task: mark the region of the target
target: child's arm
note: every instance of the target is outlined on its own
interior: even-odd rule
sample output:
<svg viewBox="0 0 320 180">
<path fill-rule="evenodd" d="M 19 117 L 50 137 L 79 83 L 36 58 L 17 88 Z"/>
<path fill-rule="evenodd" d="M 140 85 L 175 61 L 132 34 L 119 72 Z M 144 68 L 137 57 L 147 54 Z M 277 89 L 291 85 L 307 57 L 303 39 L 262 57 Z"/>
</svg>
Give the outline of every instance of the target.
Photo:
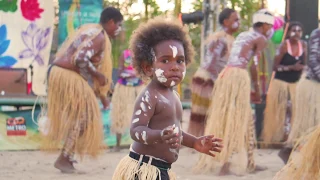
<svg viewBox="0 0 320 180">
<path fill-rule="evenodd" d="M 177 148 L 178 146 L 177 142 L 179 142 L 179 139 L 178 134 L 173 134 L 174 127 L 170 127 L 170 126 L 162 130 L 150 129 L 148 126 L 149 122 L 152 118 L 154 114 L 155 110 L 156 102 L 157 102 L 155 98 L 150 96 L 150 95 L 149 91 L 145 91 L 147 92 L 141 94 L 137 99 L 134 107 L 134 111 L 130 131 L 131 138 L 135 141 L 143 144 L 147 144 L 162 143 L 164 142 L 171 145 L 172 148 Z"/>
<path fill-rule="evenodd" d="M 217 152 L 221 152 L 221 148 L 223 147 L 222 143 L 221 145 L 222 139 L 218 138 L 214 138 L 214 136 L 212 135 L 206 136 L 196 137 L 190 134 L 183 132 L 182 133 L 183 139 L 181 144 L 187 147 L 192 148 L 202 153 L 207 154 L 214 157 L 215 156 L 211 151 Z"/>
</svg>

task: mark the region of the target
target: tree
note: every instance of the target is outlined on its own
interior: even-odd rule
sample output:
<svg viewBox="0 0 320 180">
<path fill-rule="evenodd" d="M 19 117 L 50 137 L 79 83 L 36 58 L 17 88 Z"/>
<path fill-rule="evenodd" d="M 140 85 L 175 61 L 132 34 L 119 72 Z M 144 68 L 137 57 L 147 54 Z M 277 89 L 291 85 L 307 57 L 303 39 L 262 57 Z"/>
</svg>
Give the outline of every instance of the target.
<svg viewBox="0 0 320 180">
<path fill-rule="evenodd" d="M 247 30 L 252 26 L 252 17 L 254 13 L 260 9 L 261 5 L 261 0 L 230 0 L 232 8 L 238 11 L 241 19 L 241 24 L 240 31 Z"/>
<path fill-rule="evenodd" d="M 161 12 L 160 9 L 159 5 L 157 4 L 156 0 L 143 0 L 143 2 L 145 7 L 144 18 L 146 22 L 149 18 L 152 18 L 159 15 L 163 14 L 165 12 Z"/>
</svg>

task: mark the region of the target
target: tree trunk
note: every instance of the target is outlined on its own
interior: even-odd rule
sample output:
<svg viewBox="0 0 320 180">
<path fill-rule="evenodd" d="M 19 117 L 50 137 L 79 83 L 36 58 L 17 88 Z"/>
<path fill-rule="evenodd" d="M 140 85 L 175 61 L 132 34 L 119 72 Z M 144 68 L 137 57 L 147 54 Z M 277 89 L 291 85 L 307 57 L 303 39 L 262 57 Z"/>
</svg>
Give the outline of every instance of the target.
<svg viewBox="0 0 320 180">
<path fill-rule="evenodd" d="M 175 0 L 175 3 L 174 14 L 177 18 L 179 14 L 180 14 L 181 10 L 181 0 Z"/>
<path fill-rule="evenodd" d="M 145 18 L 144 16 L 146 22 L 148 19 L 149 14 L 148 10 L 149 0 L 144 0 L 145 10 Z"/>
</svg>

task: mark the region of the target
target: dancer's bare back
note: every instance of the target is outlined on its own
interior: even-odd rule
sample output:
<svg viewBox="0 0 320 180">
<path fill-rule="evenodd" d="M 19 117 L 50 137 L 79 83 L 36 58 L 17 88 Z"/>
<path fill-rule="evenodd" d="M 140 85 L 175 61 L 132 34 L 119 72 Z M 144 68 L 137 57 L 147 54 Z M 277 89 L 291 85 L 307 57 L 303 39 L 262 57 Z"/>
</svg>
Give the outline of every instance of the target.
<svg viewBox="0 0 320 180">
<path fill-rule="evenodd" d="M 258 55 L 259 55 L 261 51 L 265 48 L 267 44 L 267 40 L 265 36 L 255 31 L 247 31 L 238 35 L 232 46 L 232 47 L 229 59 L 229 66 L 235 66 L 239 67 L 246 68 L 249 61 L 253 56 Z"/>
</svg>

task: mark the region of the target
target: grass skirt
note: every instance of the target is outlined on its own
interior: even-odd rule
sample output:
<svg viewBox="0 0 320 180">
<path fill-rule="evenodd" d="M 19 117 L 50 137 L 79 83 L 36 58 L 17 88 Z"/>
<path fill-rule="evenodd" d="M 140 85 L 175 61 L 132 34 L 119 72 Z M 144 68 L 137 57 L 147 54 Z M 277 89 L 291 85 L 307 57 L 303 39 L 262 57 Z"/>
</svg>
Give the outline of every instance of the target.
<svg viewBox="0 0 320 180">
<path fill-rule="evenodd" d="M 43 140 L 42 149 L 47 150 L 55 150 L 59 148 L 62 141 L 66 140 L 69 133 L 75 129 L 82 129 L 77 134 L 75 140 L 75 153 L 79 154 L 81 158 L 86 154 L 96 157 L 101 151 L 103 146 L 103 127 L 101 119 L 100 110 L 96 97 L 92 89 L 84 79 L 76 72 L 55 66 L 53 66 L 49 75 L 48 82 L 48 97 L 47 112 L 42 112 L 42 115 L 47 114 L 49 126 L 47 135 L 45 135 Z M 46 111 L 45 107 L 42 111 Z"/>
<path fill-rule="evenodd" d="M 264 122 L 262 136 L 263 141 L 266 146 L 270 143 L 279 143 L 286 140 L 285 137 L 285 124 L 287 111 L 288 107 L 288 102 L 290 98 L 290 100 L 292 105 L 290 125 L 293 121 L 294 113 L 295 104 L 296 106 L 295 99 L 296 83 L 288 83 L 284 81 L 276 79 L 273 79 L 271 82 L 267 97 L 265 113 L 264 114 Z"/>
<path fill-rule="evenodd" d="M 141 166 L 140 165 L 138 160 L 133 159 L 127 155 L 120 161 L 113 175 L 112 180 L 136 180 L 135 177 L 137 175 L 139 180 L 157 180 L 157 176 L 158 178 L 160 174 L 160 170 L 157 167 L 143 162 Z M 176 177 L 174 173 L 170 170 L 168 172 L 170 179 L 171 180 L 176 180 Z"/>
<path fill-rule="evenodd" d="M 207 111 L 210 105 L 211 101 L 211 97 L 214 83 L 209 73 L 205 70 L 201 68 L 199 68 L 196 72 L 192 80 L 191 90 L 192 92 L 192 101 L 191 114 L 189 124 L 188 132 L 193 135 L 196 136 L 202 136 L 204 132 L 204 128 L 205 124 Z"/>
<path fill-rule="evenodd" d="M 294 150 L 291 154 L 290 159 L 287 165 L 280 170 L 272 180 L 319 180 L 320 178 L 320 125 L 307 132 L 300 140 L 299 140 L 295 146 Z"/>
<path fill-rule="evenodd" d="M 248 171 L 254 169 L 253 155 L 254 137 L 254 130 L 252 112 L 250 102 L 250 90 L 251 88 L 249 75 L 247 71 L 243 69 L 235 67 L 226 67 L 220 74 L 218 78 L 215 82 L 212 98 L 212 102 L 208 112 L 208 117 L 204 135 L 210 135 L 212 134 L 223 139 L 224 143 L 224 147 L 221 153 L 216 154 L 216 158 L 211 158 L 206 155 L 200 155 L 200 158 L 194 169 L 195 173 L 206 173 L 211 172 L 218 174 L 226 163 L 230 163 L 230 168 L 229 170 L 238 175 L 244 174 Z"/>
<path fill-rule="evenodd" d="M 292 129 L 291 129 L 287 143 L 292 146 L 296 140 L 297 140 L 307 132 L 309 128 L 312 128 L 319 125 L 320 123 L 320 83 L 303 78 L 304 79 L 301 79 L 297 86 L 296 99 L 296 109 L 295 120 L 292 125 Z"/>
<path fill-rule="evenodd" d="M 111 131 L 114 133 L 124 133 L 130 126 L 132 118 L 135 101 L 137 97 L 141 91 L 145 86 L 143 85 L 132 87 L 134 86 L 127 86 L 117 83 L 115 87 L 111 102 L 112 107 L 111 110 Z"/>
</svg>

